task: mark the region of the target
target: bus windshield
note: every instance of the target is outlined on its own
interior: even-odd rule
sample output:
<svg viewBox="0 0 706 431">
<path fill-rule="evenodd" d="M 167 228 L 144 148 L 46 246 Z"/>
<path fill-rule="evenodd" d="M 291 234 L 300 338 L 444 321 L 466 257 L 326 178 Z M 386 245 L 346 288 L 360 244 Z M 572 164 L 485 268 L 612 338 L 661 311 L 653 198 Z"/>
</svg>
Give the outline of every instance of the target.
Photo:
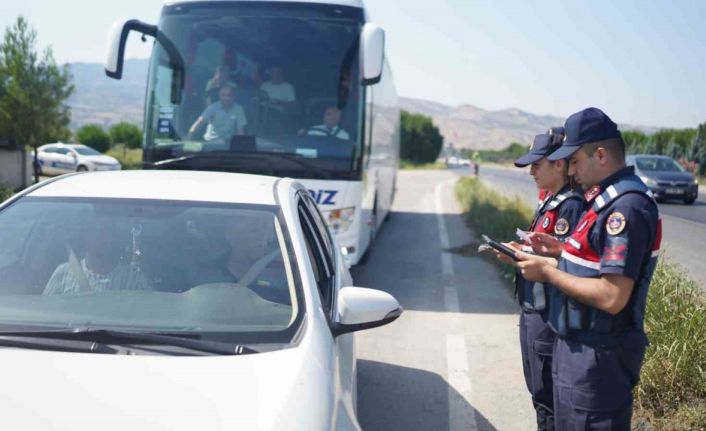
<svg viewBox="0 0 706 431">
<path fill-rule="evenodd" d="M 362 115 L 364 91 L 359 78 L 359 36 L 363 18 L 361 9 L 341 6 L 279 2 L 243 3 L 205 2 L 165 6 L 159 24 L 160 40 L 169 40 L 180 56 L 184 67 L 175 74 L 175 63 L 161 42 L 156 42 L 153 50 L 146 106 L 144 166 L 223 170 L 304 178 L 359 179 L 362 154 Z M 181 86 L 181 97 L 173 98 L 174 86 Z"/>
</svg>

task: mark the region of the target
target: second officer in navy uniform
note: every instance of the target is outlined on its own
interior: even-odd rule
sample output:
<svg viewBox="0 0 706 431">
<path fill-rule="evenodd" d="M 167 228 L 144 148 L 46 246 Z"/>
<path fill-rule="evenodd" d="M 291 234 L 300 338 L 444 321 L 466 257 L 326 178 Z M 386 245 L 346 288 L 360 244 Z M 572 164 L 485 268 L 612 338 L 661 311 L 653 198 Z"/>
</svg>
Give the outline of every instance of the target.
<svg viewBox="0 0 706 431">
<path fill-rule="evenodd" d="M 648 289 L 656 264 L 661 238 L 661 223 L 656 203 L 643 183 L 630 167 L 625 166 L 625 146 L 616 124 L 598 108 L 588 108 L 569 117 L 565 124 L 566 139 L 561 148 L 549 156 L 549 160 L 570 157 L 570 171 L 585 190 L 586 208 L 576 228 L 564 245 L 557 269 L 545 259 L 521 253 L 517 268 L 527 280 L 551 283 L 554 287 L 550 301 L 549 325 L 557 332 L 553 361 L 553 379 L 555 426 L 557 430 L 630 430 L 632 410 L 632 389 L 637 384 L 648 340 L 643 327 Z"/>
<path fill-rule="evenodd" d="M 524 375 L 536 413 L 538 430 L 554 430 L 551 364 L 555 333 L 547 326 L 549 285 L 527 280 L 518 272 L 516 276 L 516 287 L 518 299 L 521 308 L 520 323 L 520 342 Z M 551 128 L 547 134 L 536 135 L 529 152 L 514 162 L 517 167 L 525 167 L 531 164 L 530 173 L 540 190 L 547 190 L 547 194 L 537 207 L 530 228 L 531 232 L 549 234 L 561 240 L 567 238 L 576 225 L 583 209 L 583 196 L 573 191 L 568 177 L 568 160 L 550 161 L 546 158 L 561 146 L 563 139 L 563 128 Z M 530 244 L 526 242 L 522 248 L 531 252 Z"/>
</svg>

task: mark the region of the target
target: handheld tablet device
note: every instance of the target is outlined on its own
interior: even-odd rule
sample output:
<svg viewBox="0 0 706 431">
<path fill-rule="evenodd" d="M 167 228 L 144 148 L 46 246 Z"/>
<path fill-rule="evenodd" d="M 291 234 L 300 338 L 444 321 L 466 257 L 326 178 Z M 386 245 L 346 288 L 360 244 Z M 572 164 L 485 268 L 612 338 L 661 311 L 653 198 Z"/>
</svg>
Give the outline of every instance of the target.
<svg viewBox="0 0 706 431">
<path fill-rule="evenodd" d="M 517 256 L 514 250 L 492 239 L 485 235 L 482 235 L 482 238 L 485 242 L 487 244 L 499 252 L 504 254 L 516 261 L 518 260 Z"/>
</svg>

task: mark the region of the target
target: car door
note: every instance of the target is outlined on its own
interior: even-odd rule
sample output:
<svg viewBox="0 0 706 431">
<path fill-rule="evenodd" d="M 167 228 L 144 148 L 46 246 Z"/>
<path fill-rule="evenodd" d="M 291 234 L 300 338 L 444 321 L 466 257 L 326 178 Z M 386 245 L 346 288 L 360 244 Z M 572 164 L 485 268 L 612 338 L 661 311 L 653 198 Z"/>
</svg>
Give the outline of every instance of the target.
<svg viewBox="0 0 706 431">
<path fill-rule="evenodd" d="M 56 165 L 57 173 L 68 173 L 76 171 L 76 158 L 70 149 L 64 147 L 57 149 L 57 161 Z"/>
<path fill-rule="evenodd" d="M 344 266 L 332 236 L 315 202 L 308 193 L 301 191 L 298 207 L 299 217 L 316 279 L 323 310 L 330 328 L 338 317 L 336 306 L 338 294 L 342 286 Z M 335 389 L 337 406 L 351 409 L 354 413 L 356 409 L 356 366 L 354 338 L 353 334 L 345 334 L 334 338 L 331 332 L 334 355 L 334 366 L 331 377 Z"/>
<path fill-rule="evenodd" d="M 43 173 L 49 175 L 53 175 L 57 173 L 56 169 L 54 165 L 57 160 L 57 148 L 54 146 L 47 146 L 43 148 L 38 150 L 37 156 Z"/>
</svg>

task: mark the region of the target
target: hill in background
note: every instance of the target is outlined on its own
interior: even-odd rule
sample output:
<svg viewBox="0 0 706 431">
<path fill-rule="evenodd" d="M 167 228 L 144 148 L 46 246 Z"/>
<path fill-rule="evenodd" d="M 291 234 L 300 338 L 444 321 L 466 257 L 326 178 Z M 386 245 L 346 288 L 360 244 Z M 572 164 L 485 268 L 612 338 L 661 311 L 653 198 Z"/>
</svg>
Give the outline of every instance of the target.
<svg viewBox="0 0 706 431">
<path fill-rule="evenodd" d="M 513 108 L 495 111 L 487 110 L 470 105 L 462 105 L 454 107 L 431 101 L 401 97 L 400 102 L 401 108 L 407 111 L 426 115 L 432 118 L 444 137 L 447 145 L 451 143 L 457 148 L 486 149 L 503 149 L 513 142 L 530 144 L 535 135 L 544 131 L 550 127 L 563 124 L 564 118 L 547 115 L 537 115 Z M 107 78 L 104 72 L 103 65 L 98 63 L 74 63 L 70 65 L 74 78 L 75 94 L 68 100 L 72 110 L 71 128 L 75 130 L 85 124 L 94 123 L 107 128 L 111 125 L 121 121 L 142 125 L 143 117 L 143 108 L 149 61 L 145 59 L 125 60 L 123 79 L 119 81 Z M 647 133 L 655 132 L 659 128 L 625 125 L 621 125 L 622 130 L 640 130 Z"/>
</svg>

